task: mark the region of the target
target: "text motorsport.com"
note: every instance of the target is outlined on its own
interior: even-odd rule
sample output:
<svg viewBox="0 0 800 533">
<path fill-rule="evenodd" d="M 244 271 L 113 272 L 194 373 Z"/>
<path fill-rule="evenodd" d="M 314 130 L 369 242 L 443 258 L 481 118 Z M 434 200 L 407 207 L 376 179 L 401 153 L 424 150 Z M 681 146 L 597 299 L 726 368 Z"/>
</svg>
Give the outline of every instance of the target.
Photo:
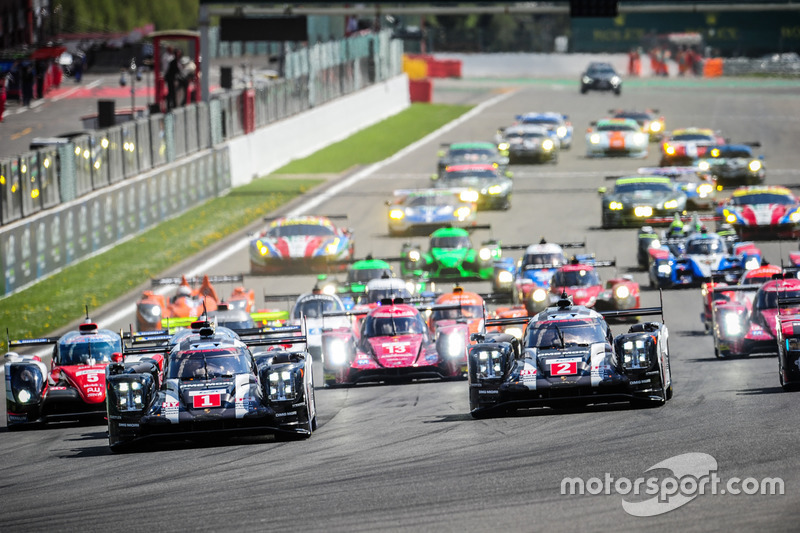
<svg viewBox="0 0 800 533">
<path fill-rule="evenodd" d="M 688 453 L 669 458 L 647 469 L 647 472 L 658 469 L 671 471 L 672 475 L 662 476 L 640 477 L 633 480 L 625 477 L 615 478 L 606 472 L 603 478 L 593 477 L 586 479 L 571 477 L 564 478 L 561 483 L 561 495 L 604 495 L 618 494 L 622 496 L 622 507 L 629 514 L 640 517 L 649 517 L 659 515 L 681 507 L 701 495 L 784 495 L 784 481 L 780 478 L 764 478 L 760 480 L 752 477 L 741 478 L 732 477 L 724 481 L 717 474 L 717 462 L 714 457 L 703 453 Z M 652 496 L 652 498 L 636 501 L 627 501 L 624 496 Z"/>
</svg>

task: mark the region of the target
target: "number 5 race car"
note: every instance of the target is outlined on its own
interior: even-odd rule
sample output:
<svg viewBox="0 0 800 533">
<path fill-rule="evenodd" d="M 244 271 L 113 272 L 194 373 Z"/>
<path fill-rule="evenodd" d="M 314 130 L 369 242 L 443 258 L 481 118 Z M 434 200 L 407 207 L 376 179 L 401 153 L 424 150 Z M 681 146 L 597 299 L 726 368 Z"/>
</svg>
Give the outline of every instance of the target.
<svg viewBox="0 0 800 533">
<path fill-rule="evenodd" d="M 556 307 L 552 307 L 531 318 L 518 318 L 486 320 L 487 327 L 514 323 L 527 325 L 521 341 L 512 335 L 501 333 L 487 333 L 472 336 L 478 343 L 470 346 L 468 364 L 470 410 L 473 417 L 478 418 L 495 412 L 512 411 L 520 407 L 605 403 L 627 401 L 635 405 L 661 406 L 673 395 L 667 343 L 668 331 L 663 323 L 651 322 L 632 325 L 627 333 L 613 337 L 605 319 L 662 314 L 662 307 L 600 313 L 582 306 L 574 306 L 565 293 Z"/>
</svg>

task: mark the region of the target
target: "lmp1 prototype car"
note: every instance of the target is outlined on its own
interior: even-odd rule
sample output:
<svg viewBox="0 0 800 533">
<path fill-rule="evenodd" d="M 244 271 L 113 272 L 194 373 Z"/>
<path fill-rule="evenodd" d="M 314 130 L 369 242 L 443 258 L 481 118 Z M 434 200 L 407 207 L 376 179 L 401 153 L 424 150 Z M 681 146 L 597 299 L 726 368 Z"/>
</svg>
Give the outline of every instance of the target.
<svg viewBox="0 0 800 533">
<path fill-rule="evenodd" d="M 560 148 L 559 141 L 556 134 L 546 127 L 530 124 L 517 124 L 501 130 L 501 137 L 498 141 L 498 145 L 501 149 L 508 150 L 510 164 L 529 163 L 557 163 Z"/>
<path fill-rule="evenodd" d="M 613 337 L 605 317 L 619 318 L 663 314 L 660 307 L 611 312 L 602 314 L 582 306 L 574 306 L 565 294 L 556 305 L 530 318 L 487 320 L 487 327 L 512 323 L 527 325 L 521 340 L 504 332 L 472 336 L 478 342 L 470 347 L 468 365 L 470 412 L 476 418 L 526 407 L 605 403 L 627 401 L 634 405 L 661 406 L 673 396 L 668 347 L 668 329 L 663 323 L 650 322 L 632 325 L 627 333 Z"/>
<path fill-rule="evenodd" d="M 643 132 L 635 120 L 629 119 L 606 118 L 592 123 L 586 134 L 587 157 L 606 156 L 618 156 L 642 158 L 647 157 L 649 140 L 648 135 Z"/>
<path fill-rule="evenodd" d="M 760 143 L 751 143 L 747 144 L 729 144 L 711 147 L 697 163 L 700 170 L 710 173 L 721 186 L 736 185 L 757 185 L 763 183 L 766 177 L 765 163 L 763 155 L 757 157 L 753 153 L 752 147 L 760 147 Z"/>
<path fill-rule="evenodd" d="M 711 332 L 713 324 L 713 309 L 716 301 L 719 300 L 724 303 L 732 299 L 725 291 L 727 287 L 745 285 L 753 285 L 757 287 L 766 282 L 782 276 L 783 270 L 780 266 L 774 265 L 766 265 L 750 270 L 746 270 L 735 285 L 731 285 L 724 281 L 724 276 L 716 275 L 712 273 L 712 281 L 705 283 L 701 286 L 701 293 L 703 304 L 703 310 L 700 317 L 706 331 Z M 748 310 L 752 307 L 752 298 L 747 298 Z M 721 293 L 722 297 L 718 297 Z"/>
<path fill-rule="evenodd" d="M 711 302 L 709 315 L 710 319 L 710 330 L 713 336 L 715 357 L 726 358 L 737 355 L 744 355 L 748 354 L 749 343 L 747 336 L 749 332 L 749 320 L 753 305 L 753 300 L 761 285 L 757 284 L 749 284 L 745 285 L 716 285 L 707 293 Z"/>
<path fill-rule="evenodd" d="M 511 197 L 514 184 L 510 178 L 510 172 L 501 172 L 492 165 L 482 164 L 449 165 L 441 176 L 435 174 L 431 176 L 435 188 L 465 188 L 474 190 L 478 192 L 477 204 L 479 209 L 484 210 L 498 209 L 505 210 L 511 208 Z"/>
<path fill-rule="evenodd" d="M 390 235 L 396 235 L 421 232 L 428 234 L 435 229 L 442 227 L 468 227 L 476 225 L 477 202 L 480 194 L 475 190 L 467 189 L 434 189 L 407 189 L 394 191 L 394 200 L 387 203 L 389 209 L 388 214 L 388 230 Z"/>
<path fill-rule="evenodd" d="M 593 307 L 599 311 L 624 310 L 639 307 L 640 288 L 630 275 L 611 279 L 603 284 L 597 272 L 597 267 L 615 266 L 615 261 L 597 261 L 593 259 L 582 262 L 577 260 L 573 260 L 557 269 L 550 281 L 550 299 L 548 304 L 559 300 L 560 295 L 568 295 L 575 304 L 587 307 Z M 541 305 L 528 310 L 539 310 L 545 306 Z"/>
<path fill-rule="evenodd" d="M 105 386 L 109 441 L 112 451 L 124 451 L 144 439 L 197 437 L 211 433 L 250 434 L 283 434 L 299 437 L 309 437 L 316 427 L 316 411 L 314 397 L 312 359 L 307 353 L 278 350 L 256 352 L 255 347 L 276 347 L 304 341 L 304 336 L 279 337 L 260 335 L 244 342 L 232 331 L 216 331 L 211 322 L 197 322 L 189 334 L 181 334 L 180 340 L 165 346 L 166 360 L 162 381 L 151 362 L 109 364 Z M 281 328 L 279 334 L 291 329 L 297 334 L 298 328 Z"/>
<path fill-rule="evenodd" d="M 574 130 L 574 126 L 568 121 L 568 116 L 557 112 L 529 112 L 515 116 L 515 124 L 530 124 L 544 127 L 554 133 L 559 142 L 559 148 L 562 150 L 569 150 L 572 145 Z"/>
<path fill-rule="evenodd" d="M 47 422 L 97 417 L 99 422 L 105 413 L 105 401 L 106 367 L 112 360 L 112 355 L 122 351 L 121 336 L 107 329 L 101 329 L 87 318 L 86 322 L 79 325 L 78 331 L 71 331 L 58 338 L 45 338 L 14 340 L 9 341 L 9 349 L 53 343 L 52 365 L 50 371 L 37 355 L 23 355 L 13 352 L 6 353 L 4 366 L 6 389 L 7 427 L 11 429 Z"/>
<path fill-rule="evenodd" d="M 323 368 L 326 386 L 349 385 L 365 382 L 400 381 L 415 379 L 436 378 L 446 379 L 462 377 L 466 369 L 466 351 L 468 343 L 468 325 L 459 321 L 438 325 L 435 333 L 429 329 L 418 308 L 408 305 L 401 299 L 387 300 L 381 302 L 379 306 L 366 311 L 351 311 L 335 314 L 350 316 L 366 313 L 355 332 L 352 328 L 326 329 L 323 333 Z M 451 309 L 455 306 L 433 306 L 429 310 Z"/>
<path fill-rule="evenodd" d="M 723 222 L 731 224 L 741 238 L 758 238 L 767 239 L 790 238 L 794 239 L 800 237 L 800 200 L 785 187 L 775 186 L 750 186 L 737 188 L 728 200 L 718 206 L 717 213 Z"/>
<path fill-rule="evenodd" d="M 655 109 L 651 109 L 644 111 L 627 110 L 619 109 L 609 110 L 611 117 L 616 118 L 633 119 L 638 123 L 642 131 L 647 133 L 651 142 L 655 142 L 661 140 L 663 136 L 665 127 L 664 116 L 658 116 L 659 111 Z"/>
<path fill-rule="evenodd" d="M 621 93 L 622 82 L 621 78 L 610 63 L 602 62 L 591 62 L 581 76 L 580 83 L 580 93 L 585 95 L 589 90 L 606 91 L 613 91 L 618 97 Z"/>
<path fill-rule="evenodd" d="M 662 151 L 660 166 L 694 166 L 699 159 L 705 157 L 709 150 L 714 146 L 726 144 L 725 139 L 718 133 L 710 129 L 692 127 L 683 129 L 675 130 L 666 136 L 661 145 Z"/>
<path fill-rule="evenodd" d="M 776 329 L 777 337 L 779 380 L 783 390 L 800 390 L 800 309 L 800 298 L 778 297 L 778 305 L 780 310 L 787 310 L 777 316 L 778 323 Z"/>
<path fill-rule="evenodd" d="M 297 216 L 280 218 L 271 221 L 267 228 L 252 238 L 249 246 L 251 270 L 253 274 L 288 274 L 314 272 L 344 271 L 354 254 L 354 242 L 351 230 L 336 227 L 330 220 L 335 217 L 315 216 Z"/>
<path fill-rule="evenodd" d="M 440 228 L 430 235 L 429 251 L 425 252 L 412 243 L 405 243 L 402 248 L 401 277 L 406 278 L 454 279 L 478 279 L 487 280 L 492 278 L 495 267 L 498 262 L 513 263 L 511 258 L 502 259 L 502 251 L 498 242 L 493 240 L 484 242 L 480 249 L 473 248 L 468 231 L 460 228 Z"/>
<path fill-rule="evenodd" d="M 652 247 L 647 251 L 650 257 L 649 268 L 650 286 L 660 288 L 697 287 L 712 279 L 712 275 L 729 272 L 734 280 L 745 271 L 761 266 L 762 252 L 750 242 L 736 243 L 729 247 L 728 243 L 720 234 L 700 232 L 691 234 L 675 243 L 668 241 L 660 243 L 660 247 Z"/>
<path fill-rule="evenodd" d="M 460 142 L 442 145 L 446 150 L 440 150 L 438 154 L 439 159 L 437 164 L 439 176 L 441 177 L 446 168 L 450 166 L 468 164 L 489 164 L 493 166 L 501 172 L 505 171 L 509 163 L 508 157 L 506 153 L 498 149 L 496 143 L 488 142 Z"/>
<path fill-rule="evenodd" d="M 601 196 L 601 223 L 603 228 L 632 226 L 641 224 L 654 217 L 663 217 L 685 212 L 687 203 L 687 197 L 685 193 L 676 187 L 671 178 L 655 176 L 616 177 L 613 190 L 609 192 L 605 187 L 598 188 L 598 192 Z"/>
</svg>

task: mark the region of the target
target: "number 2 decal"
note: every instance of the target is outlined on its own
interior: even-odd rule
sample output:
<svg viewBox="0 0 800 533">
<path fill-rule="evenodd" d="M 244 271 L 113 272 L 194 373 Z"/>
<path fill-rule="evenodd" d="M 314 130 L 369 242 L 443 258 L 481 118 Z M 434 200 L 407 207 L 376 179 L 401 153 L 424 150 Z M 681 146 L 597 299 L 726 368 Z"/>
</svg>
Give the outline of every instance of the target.
<svg viewBox="0 0 800 533">
<path fill-rule="evenodd" d="M 565 362 L 551 363 L 551 375 L 557 376 L 560 375 L 572 375 L 577 374 L 577 361 L 571 361 L 569 362 Z"/>
</svg>

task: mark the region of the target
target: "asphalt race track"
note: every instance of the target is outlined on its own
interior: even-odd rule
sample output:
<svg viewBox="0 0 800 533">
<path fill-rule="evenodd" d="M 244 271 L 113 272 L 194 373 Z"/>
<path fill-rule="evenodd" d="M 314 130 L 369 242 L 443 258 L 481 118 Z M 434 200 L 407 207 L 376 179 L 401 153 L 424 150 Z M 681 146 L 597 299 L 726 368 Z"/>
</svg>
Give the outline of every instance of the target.
<svg viewBox="0 0 800 533">
<path fill-rule="evenodd" d="M 104 425 L 69 425 L 33 431 L 0 433 L 0 529 L 7 531 L 52 530 L 108 531 L 113 528 L 168 531 L 241 529 L 271 531 L 372 531 L 376 530 L 451 531 L 509 530 L 514 531 L 695 531 L 726 530 L 795 531 L 800 517 L 800 473 L 797 452 L 800 393 L 784 393 L 779 386 L 775 357 L 718 361 L 700 322 L 701 300 L 699 289 L 664 292 L 665 319 L 669 329 L 675 397 L 663 408 L 636 410 L 624 405 L 578 409 L 525 411 L 509 417 L 475 421 L 468 415 L 467 382 L 424 382 L 317 391 L 319 430 L 307 441 L 285 442 L 263 439 L 167 444 L 136 453 L 115 456 L 108 450 Z M 624 159 L 586 160 L 583 133 L 588 124 L 616 107 L 660 109 L 669 129 L 694 125 L 717 128 L 734 141 L 762 141 L 769 183 L 800 184 L 796 141 L 800 138 L 800 94 L 795 86 L 756 80 L 739 84 L 722 81 L 625 86 L 622 97 L 599 93 L 579 95 L 577 84 L 462 81 L 437 84 L 436 100 L 452 102 L 491 102 L 466 121 L 375 169 L 360 170 L 359 181 L 312 208 L 313 214 L 349 214 L 358 255 L 396 256 L 404 239 L 387 237 L 385 200 L 394 188 L 424 186 L 435 166 L 437 149 L 441 142 L 488 139 L 520 111 L 558 110 L 569 114 L 577 135 L 571 151 L 563 152 L 557 165 L 514 166 L 515 193 L 510 211 L 479 214 L 479 221 L 493 225 L 472 235 L 475 243 L 492 236 L 508 243 L 585 240 L 599 258 L 616 258 L 620 272 L 630 273 L 646 288 L 646 275 L 635 270 L 635 229 L 600 231 L 600 204 L 596 188 L 606 184 L 605 176 L 632 173 L 642 164 L 657 165 L 658 151 L 654 144 L 646 161 Z M 610 494 L 561 495 L 564 477 L 630 479 L 670 476 L 669 469 L 646 470 L 662 461 L 685 453 L 706 453 L 716 460 L 721 489 L 730 478 L 782 478 L 785 495 L 687 494 L 685 505 L 654 517 L 633 517 L 622 508 L 622 500 L 643 501 L 645 496 Z M 285 293 L 311 289 L 313 276 L 246 279 L 258 292 Z M 249 272 L 247 251 L 242 247 L 207 273 Z M 777 264 L 796 243 L 761 243 L 767 259 Z M 126 327 L 133 319 L 132 293 L 124 319 L 103 326 Z M 658 292 L 645 290 L 641 305 L 658 305 Z M 207 258 L 202 256 L 181 267 L 187 272 Z M 488 283 L 468 285 L 488 292 Z M 241 243 L 244 233 L 228 242 Z M 612 326 L 616 334 L 628 326 Z"/>
</svg>

